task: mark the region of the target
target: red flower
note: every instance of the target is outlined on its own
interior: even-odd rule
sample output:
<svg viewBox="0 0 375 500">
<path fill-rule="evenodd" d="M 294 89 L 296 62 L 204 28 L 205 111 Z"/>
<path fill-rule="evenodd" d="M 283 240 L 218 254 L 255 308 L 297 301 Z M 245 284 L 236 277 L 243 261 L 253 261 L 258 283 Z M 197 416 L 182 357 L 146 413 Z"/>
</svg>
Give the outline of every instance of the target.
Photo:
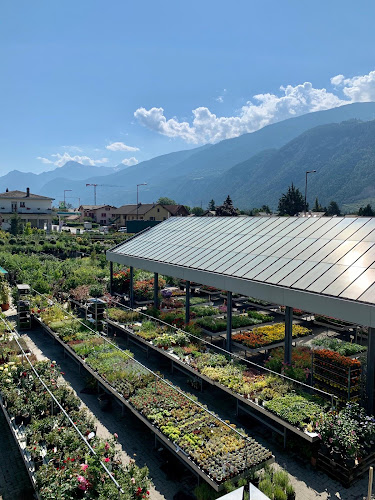
<svg viewBox="0 0 375 500">
<path fill-rule="evenodd" d="M 142 494 L 142 488 L 138 487 L 137 492 L 136 490 L 136 495 L 139 496 Z"/>
</svg>

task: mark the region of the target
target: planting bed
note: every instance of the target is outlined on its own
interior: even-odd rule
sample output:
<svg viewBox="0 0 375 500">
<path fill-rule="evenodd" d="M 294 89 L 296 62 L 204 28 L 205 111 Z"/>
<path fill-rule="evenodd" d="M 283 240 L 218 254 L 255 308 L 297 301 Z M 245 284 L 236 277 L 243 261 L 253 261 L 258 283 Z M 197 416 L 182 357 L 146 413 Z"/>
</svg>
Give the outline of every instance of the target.
<svg viewBox="0 0 375 500">
<path fill-rule="evenodd" d="M 79 498 L 97 498 L 118 499 L 119 491 L 110 476 L 109 472 L 127 494 L 126 499 L 136 499 L 141 494 L 144 498 L 148 498 L 149 481 L 147 468 L 140 469 L 132 462 L 125 466 L 118 459 L 115 449 L 115 437 L 107 443 L 95 435 L 95 421 L 88 416 L 85 410 L 80 409 L 81 402 L 67 385 L 61 384 L 59 378 L 60 372 L 55 363 L 50 361 L 36 362 L 33 356 L 28 356 L 30 364 L 15 351 L 10 354 L 8 349 L 8 360 L 0 366 L 0 379 L 1 407 L 22 454 L 27 469 L 39 499 L 49 500 L 53 498 L 64 500 Z M 95 448 L 95 453 L 89 449 L 88 442 Z M 31 367 L 33 363 L 35 372 Z"/>
<path fill-rule="evenodd" d="M 232 426 L 221 421 L 213 414 L 209 412 L 191 397 L 185 395 L 135 361 L 129 351 L 123 351 L 96 334 L 89 331 L 78 320 L 61 317 L 55 307 L 42 312 L 42 319 L 37 319 L 45 330 L 60 342 L 71 356 L 84 366 L 95 378 L 125 406 L 135 414 L 174 452 L 179 451 L 177 456 L 218 491 L 225 480 L 240 475 L 250 468 L 273 460 L 271 453 L 242 432 L 237 433 Z"/>
<path fill-rule="evenodd" d="M 314 432 L 314 423 L 319 417 L 321 412 L 325 411 L 326 402 L 311 396 L 284 378 L 273 373 L 261 373 L 262 368 L 252 363 L 250 367 L 244 363 L 231 359 L 230 354 L 219 354 L 213 350 L 214 346 L 190 337 L 180 330 L 176 331 L 166 326 L 145 318 L 142 323 L 143 314 L 133 311 L 123 311 L 116 309 L 107 311 L 109 316 L 117 319 L 108 321 L 109 325 L 122 330 L 131 338 L 169 358 L 174 364 L 212 384 L 217 386 L 253 409 L 266 415 L 279 425 L 286 427 L 309 441 L 313 441 L 318 439 Z M 296 404 L 306 409 L 297 422 L 295 415 L 287 412 L 292 402 L 286 396 L 297 397 Z M 272 400 L 277 400 L 277 404 L 267 406 Z"/>
<path fill-rule="evenodd" d="M 265 347 L 279 342 L 285 338 L 285 323 L 277 323 L 272 325 L 266 325 L 261 327 L 257 327 L 250 331 L 232 335 L 233 340 L 253 349 L 256 348 Z M 293 325 L 292 332 L 293 337 L 301 337 L 311 334 L 311 330 L 299 325 Z"/>
</svg>

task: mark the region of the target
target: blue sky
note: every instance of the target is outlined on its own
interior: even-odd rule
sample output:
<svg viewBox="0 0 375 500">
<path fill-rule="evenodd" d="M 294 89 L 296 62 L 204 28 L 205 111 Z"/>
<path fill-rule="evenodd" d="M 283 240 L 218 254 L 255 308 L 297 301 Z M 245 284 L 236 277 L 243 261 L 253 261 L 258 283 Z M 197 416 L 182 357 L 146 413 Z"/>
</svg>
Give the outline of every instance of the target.
<svg viewBox="0 0 375 500">
<path fill-rule="evenodd" d="M 312 2 L 268 0 L 258 1 L 179 1 L 71 0 L 57 1 L 3 0 L 1 9 L 0 50 L 1 60 L 0 96 L 0 175 L 14 169 L 37 172 L 60 166 L 71 157 L 88 164 L 114 166 L 120 163 L 131 164 L 162 154 L 238 135 L 295 115 L 357 101 L 375 100 L 375 32 L 373 25 L 375 6 L 374 1 L 316 1 Z"/>
</svg>

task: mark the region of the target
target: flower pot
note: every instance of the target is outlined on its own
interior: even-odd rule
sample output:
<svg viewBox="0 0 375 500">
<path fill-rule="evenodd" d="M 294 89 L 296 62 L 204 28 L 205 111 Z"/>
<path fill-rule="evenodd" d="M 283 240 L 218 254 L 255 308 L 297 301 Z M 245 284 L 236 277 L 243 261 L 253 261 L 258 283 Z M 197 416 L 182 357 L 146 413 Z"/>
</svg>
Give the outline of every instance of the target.
<svg viewBox="0 0 375 500">
<path fill-rule="evenodd" d="M 9 303 L 5 304 L 1 304 L 1 309 L 3 312 L 9 310 L 10 305 L 9 304 Z"/>
<path fill-rule="evenodd" d="M 31 416 L 30 413 L 26 412 L 22 415 L 23 422 L 23 426 L 24 424 L 25 426 L 29 424 L 30 424 L 31 420 Z"/>
<path fill-rule="evenodd" d="M 342 456 L 341 457 L 341 453 L 338 448 L 333 448 L 332 451 L 331 455 L 331 459 L 336 462 L 341 460 Z"/>
<path fill-rule="evenodd" d="M 355 464 L 355 459 L 351 457 L 345 457 L 344 462 L 345 467 L 349 469 L 354 468 L 356 463 Z"/>
<path fill-rule="evenodd" d="M 34 468 L 35 472 L 37 472 L 39 468 L 43 465 L 43 461 L 42 457 L 38 457 L 34 459 Z"/>
<path fill-rule="evenodd" d="M 15 423 L 18 427 L 19 426 L 21 425 L 23 421 L 23 417 L 22 414 L 19 414 L 15 416 Z"/>
</svg>

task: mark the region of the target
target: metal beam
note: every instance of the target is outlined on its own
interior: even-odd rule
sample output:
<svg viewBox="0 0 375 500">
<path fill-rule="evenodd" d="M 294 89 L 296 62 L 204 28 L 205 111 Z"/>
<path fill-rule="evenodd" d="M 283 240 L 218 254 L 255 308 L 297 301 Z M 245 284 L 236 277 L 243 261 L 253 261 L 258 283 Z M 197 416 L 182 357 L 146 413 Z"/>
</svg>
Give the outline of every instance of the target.
<svg viewBox="0 0 375 500">
<path fill-rule="evenodd" d="M 292 337 L 293 315 L 293 308 L 289 306 L 286 306 L 285 313 L 285 332 L 284 355 L 284 362 L 291 365 L 292 361 Z"/>
<path fill-rule="evenodd" d="M 368 414 L 373 414 L 374 410 L 374 388 L 375 366 L 375 328 L 368 328 L 368 340 L 367 361 L 366 384 L 366 408 Z"/>
<path fill-rule="evenodd" d="M 110 262 L 110 291 L 109 289 L 111 296 L 113 292 L 113 262 Z"/>
<path fill-rule="evenodd" d="M 232 334 L 232 292 L 228 291 L 227 294 L 227 329 L 226 346 L 226 350 L 230 352 L 231 352 L 231 348 L 232 340 L 231 336 Z"/>
<path fill-rule="evenodd" d="M 303 310 L 330 316 L 360 325 L 375 327 L 375 305 L 331 296 L 274 285 L 263 282 L 257 282 L 242 278 L 190 268 L 119 254 L 115 251 L 107 251 L 106 255 L 108 260 L 124 265 L 132 266 L 153 272 L 157 272 L 161 274 L 200 283 L 220 289 L 258 298 L 274 304 L 289 306 Z"/>
<path fill-rule="evenodd" d="M 159 292 L 158 281 L 158 273 L 155 272 L 154 275 L 154 307 L 158 309 L 159 307 L 159 300 L 158 296 Z"/>
<path fill-rule="evenodd" d="M 185 324 L 189 323 L 190 319 L 190 281 L 186 281 L 186 293 L 185 298 L 186 300 L 185 305 Z"/>
<path fill-rule="evenodd" d="M 129 291 L 130 303 L 130 307 L 133 308 L 134 306 L 134 269 L 131 265 L 130 268 L 130 276 Z"/>
</svg>

